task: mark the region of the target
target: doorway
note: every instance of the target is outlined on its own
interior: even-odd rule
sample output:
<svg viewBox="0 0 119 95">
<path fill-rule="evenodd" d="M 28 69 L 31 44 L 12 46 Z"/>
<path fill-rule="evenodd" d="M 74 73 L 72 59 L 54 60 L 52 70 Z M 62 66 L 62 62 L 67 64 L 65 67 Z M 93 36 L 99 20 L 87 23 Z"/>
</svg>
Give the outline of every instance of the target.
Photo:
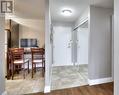
<svg viewBox="0 0 119 95">
<path fill-rule="evenodd" d="M 65 23 L 65 27 L 64 25 L 63 27 L 61 23 L 59 24 L 54 23 L 53 30 L 53 61 L 52 78 L 52 90 L 68 88 L 81 86 L 86 85 L 88 85 L 88 33 L 89 35 L 88 26 L 88 21 L 87 21 L 83 23 L 74 30 L 73 30 L 72 26 Z"/>
<path fill-rule="evenodd" d="M 87 31 L 88 31 L 88 25 L 85 29 L 84 27 L 86 27 L 86 23 L 85 26 L 82 22 L 88 17 L 89 9 L 88 11 L 89 3 L 87 0 L 74 0 L 76 1 L 68 0 L 62 0 L 58 1 L 50 0 L 50 1 L 51 9 L 50 7 L 51 13 L 51 20 L 53 28 L 53 55 L 52 74 L 51 89 L 53 90 L 60 89 L 76 87 L 86 85 L 88 84 L 88 58 L 86 57 L 85 59 L 85 54 L 88 52 L 88 43 L 84 44 L 85 40 L 87 41 L 88 38 L 87 38 L 85 32 L 87 28 Z M 80 41 L 82 42 L 81 46 L 78 45 L 80 45 Z M 79 49 L 78 49 L 79 47 L 83 47 Z M 82 49 L 85 47 L 87 49 Z M 83 52 L 80 51 L 84 50 L 83 51 Z M 88 56 L 88 54 L 86 55 L 87 56 Z M 80 24 L 82 23 L 82 25 Z M 82 60 L 82 64 L 81 62 Z M 83 33 L 85 34 L 82 34 Z M 78 36 L 79 35 L 81 36 Z"/>
<path fill-rule="evenodd" d="M 27 1 L 21 0 L 13 0 L 14 8 L 14 13 L 8 14 L 10 13 L 5 14 L 5 30 L 6 38 L 5 45 L 6 61 L 7 59 L 6 66 L 6 74 L 7 78 L 5 82 L 6 82 L 5 89 L 7 91 L 8 95 L 19 95 L 36 93 L 45 91 L 44 90 L 45 82 L 45 77 L 44 73 L 45 69 L 45 14 L 45 0 L 34 0 L 25 0 Z M 38 10 L 36 9 L 39 8 Z M 19 10 L 20 8 L 20 12 Z"/>
</svg>

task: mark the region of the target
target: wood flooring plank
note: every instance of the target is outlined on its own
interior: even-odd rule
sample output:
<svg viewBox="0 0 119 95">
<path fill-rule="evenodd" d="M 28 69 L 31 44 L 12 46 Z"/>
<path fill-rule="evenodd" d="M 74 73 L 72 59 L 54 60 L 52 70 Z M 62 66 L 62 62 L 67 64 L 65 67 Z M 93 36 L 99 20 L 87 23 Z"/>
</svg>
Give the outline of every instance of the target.
<svg viewBox="0 0 119 95">
<path fill-rule="evenodd" d="M 29 95 L 113 95 L 113 83 L 106 83 L 108 84 L 104 84 L 92 86 L 85 86 L 73 88 L 58 90 L 52 91 L 51 93 L 47 94 L 42 93 L 30 94 L 26 94 Z"/>
</svg>

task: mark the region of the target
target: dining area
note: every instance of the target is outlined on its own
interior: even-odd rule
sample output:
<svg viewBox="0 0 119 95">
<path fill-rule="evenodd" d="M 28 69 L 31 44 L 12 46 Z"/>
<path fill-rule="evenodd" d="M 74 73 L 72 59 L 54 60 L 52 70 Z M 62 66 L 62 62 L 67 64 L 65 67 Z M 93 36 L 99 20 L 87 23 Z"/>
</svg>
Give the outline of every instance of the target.
<svg viewBox="0 0 119 95">
<path fill-rule="evenodd" d="M 25 78 L 28 74 L 31 74 L 31 78 L 33 78 L 35 73 L 36 73 L 38 68 L 41 68 L 42 70 L 42 75 L 44 78 L 45 70 L 45 49 L 41 48 L 32 48 L 28 49 L 22 48 L 9 48 L 7 54 L 7 79 L 11 79 L 14 80 L 14 77 L 15 75 L 20 73 L 21 72 L 22 72 L 23 78 L 24 80 Z"/>
<path fill-rule="evenodd" d="M 45 68 L 45 50 L 44 48 L 40 48 L 36 47 L 38 48 L 34 47 L 36 48 L 9 48 L 7 54 L 7 68 L 6 85 L 6 89 L 8 93 L 8 95 L 13 95 L 13 93 L 15 93 L 14 95 L 19 95 L 31 93 L 42 92 L 44 89 L 44 84 Z"/>
</svg>

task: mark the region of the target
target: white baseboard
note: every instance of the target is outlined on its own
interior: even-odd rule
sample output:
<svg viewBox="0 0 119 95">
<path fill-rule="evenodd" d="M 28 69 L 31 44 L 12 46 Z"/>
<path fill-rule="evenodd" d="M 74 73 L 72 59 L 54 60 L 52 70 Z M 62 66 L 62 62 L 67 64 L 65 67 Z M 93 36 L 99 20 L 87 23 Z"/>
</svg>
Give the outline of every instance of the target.
<svg viewBox="0 0 119 95">
<path fill-rule="evenodd" d="M 74 63 L 69 63 L 71 64 L 52 64 L 53 67 L 57 67 L 64 66 L 74 66 Z M 87 65 L 89 64 L 81 63 L 83 64 L 75 63 L 75 66 Z"/>
<path fill-rule="evenodd" d="M 88 65 L 88 63 L 75 63 L 75 64 L 80 66 L 81 65 Z"/>
<path fill-rule="evenodd" d="M 91 85 L 95 85 L 99 84 L 108 83 L 113 81 L 113 78 L 111 77 L 107 78 L 96 79 L 92 80 L 88 79 L 88 84 Z"/>
<path fill-rule="evenodd" d="M 3 95 L 7 95 L 7 91 L 5 91 L 1 94 Z"/>
<path fill-rule="evenodd" d="M 54 64 L 51 66 L 55 67 L 66 66 L 73 66 L 73 63 L 69 63 L 71 64 Z"/>
<path fill-rule="evenodd" d="M 44 91 L 44 93 L 50 93 L 51 91 L 50 86 L 45 86 Z"/>
</svg>

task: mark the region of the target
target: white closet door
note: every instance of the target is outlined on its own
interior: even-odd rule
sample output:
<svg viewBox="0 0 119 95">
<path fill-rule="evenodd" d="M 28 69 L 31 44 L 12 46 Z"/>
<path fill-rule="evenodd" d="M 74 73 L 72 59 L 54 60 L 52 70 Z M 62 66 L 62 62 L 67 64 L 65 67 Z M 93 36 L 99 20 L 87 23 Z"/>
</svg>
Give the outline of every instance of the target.
<svg viewBox="0 0 119 95">
<path fill-rule="evenodd" d="M 54 29 L 53 37 L 53 57 L 54 63 L 53 61 L 54 65 L 53 63 L 54 66 L 59 66 L 72 65 L 71 60 L 71 41 L 70 43 L 71 39 L 71 29 L 72 31 L 71 27 L 64 27 L 60 26 L 62 27 L 56 26 L 54 26 L 54 27 L 53 31 Z"/>
<path fill-rule="evenodd" d="M 88 28 L 78 28 L 77 33 L 77 61 L 78 63 L 76 64 L 88 64 L 88 39 L 89 35 Z"/>
</svg>

